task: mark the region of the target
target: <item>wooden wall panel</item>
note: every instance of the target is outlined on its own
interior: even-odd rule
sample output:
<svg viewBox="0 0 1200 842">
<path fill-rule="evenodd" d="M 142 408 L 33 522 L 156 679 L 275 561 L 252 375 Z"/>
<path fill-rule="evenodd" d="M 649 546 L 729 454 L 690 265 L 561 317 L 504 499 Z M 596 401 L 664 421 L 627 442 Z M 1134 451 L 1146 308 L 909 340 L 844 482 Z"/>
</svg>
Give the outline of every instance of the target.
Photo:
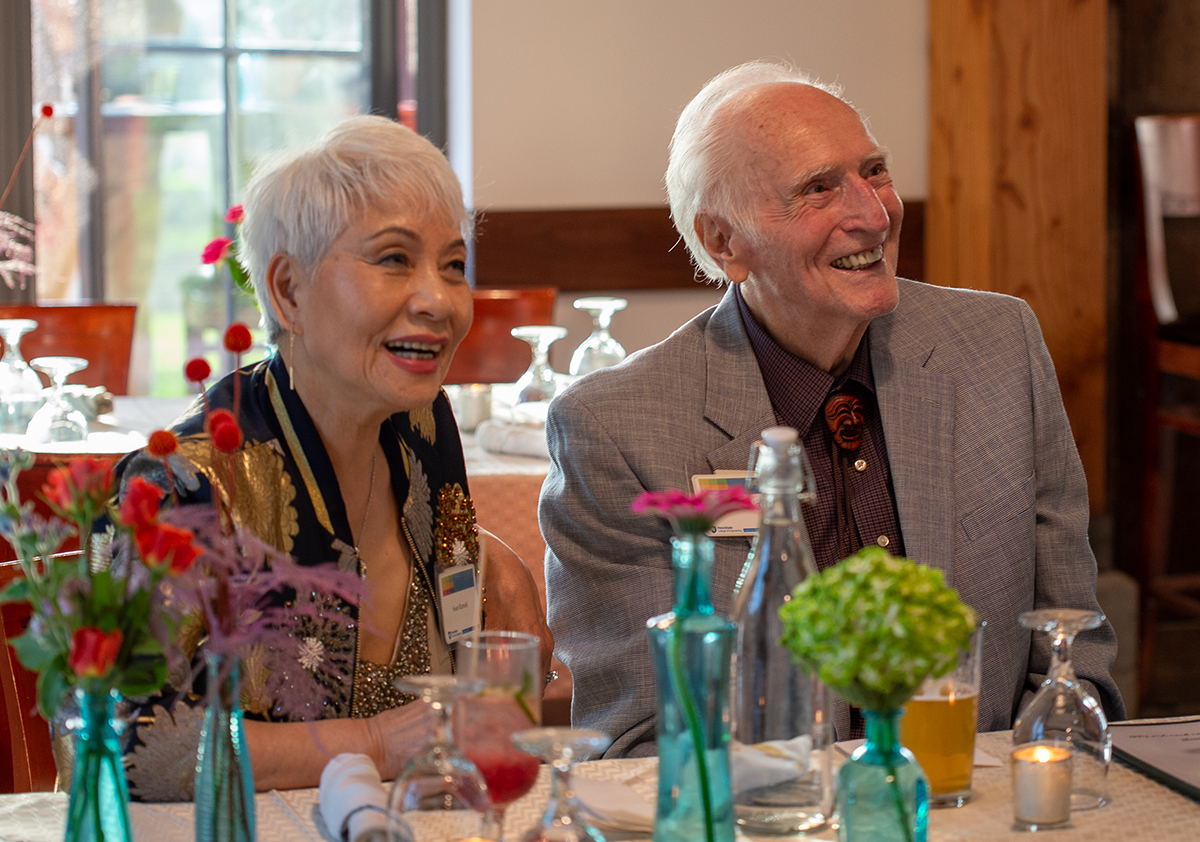
<svg viewBox="0 0 1200 842">
<path fill-rule="evenodd" d="M 1036 312 L 1058 373 L 1064 400 L 1088 478 L 1092 512 L 1106 509 L 1106 348 L 1107 314 L 1105 189 L 1106 185 L 1106 0 L 930 0 L 931 80 L 930 180 L 926 232 L 926 280 L 933 283 L 997 291 L 1025 298 Z"/>
</svg>

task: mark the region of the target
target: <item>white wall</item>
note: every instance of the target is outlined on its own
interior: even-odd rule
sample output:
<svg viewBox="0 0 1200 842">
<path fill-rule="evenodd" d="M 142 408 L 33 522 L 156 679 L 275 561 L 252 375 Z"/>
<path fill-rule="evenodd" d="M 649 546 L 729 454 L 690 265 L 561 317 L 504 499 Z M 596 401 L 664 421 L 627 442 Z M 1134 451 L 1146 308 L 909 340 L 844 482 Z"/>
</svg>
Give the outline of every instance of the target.
<svg viewBox="0 0 1200 842">
<path fill-rule="evenodd" d="M 474 116 L 476 208 L 490 210 L 643 206 L 665 204 L 662 182 L 670 136 L 679 112 L 709 78 L 738 63 L 757 58 L 780 58 L 843 86 L 848 97 L 867 115 L 876 138 L 894 152 L 894 177 L 902 198 L 924 198 L 927 194 L 928 98 L 928 0 L 588 0 L 474 0 Z"/>
<path fill-rule="evenodd" d="M 928 100 L 928 0 L 590 0 L 473 0 L 475 206 L 482 210 L 560 209 L 665 205 L 663 183 L 668 143 L 678 114 L 709 78 L 738 63 L 757 58 L 781 58 L 844 88 L 848 98 L 869 116 L 872 132 L 894 153 L 893 174 L 902 198 L 923 199 L 927 194 Z M 613 333 L 631 351 L 657 341 L 721 295 L 714 286 L 692 290 L 616 293 L 631 300 L 629 308 L 614 318 Z M 587 318 L 571 309 L 572 296 L 563 296 L 555 320 L 572 331 L 552 349 L 552 362 L 563 371 L 572 350 L 586 335 Z"/>
</svg>

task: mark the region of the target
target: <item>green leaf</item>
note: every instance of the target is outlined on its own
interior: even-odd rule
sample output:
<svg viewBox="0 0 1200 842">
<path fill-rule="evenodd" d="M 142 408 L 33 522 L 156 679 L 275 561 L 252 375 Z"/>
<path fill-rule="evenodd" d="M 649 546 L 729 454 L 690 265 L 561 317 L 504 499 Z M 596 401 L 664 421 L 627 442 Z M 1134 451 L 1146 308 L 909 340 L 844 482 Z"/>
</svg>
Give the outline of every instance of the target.
<svg viewBox="0 0 1200 842">
<path fill-rule="evenodd" d="M 140 657 L 134 659 L 122 672 L 118 688 L 124 696 L 144 696 L 152 694 L 160 690 L 166 681 L 167 673 L 165 659 L 161 657 Z"/>
<path fill-rule="evenodd" d="M 251 296 L 255 296 L 254 289 L 247 272 L 240 259 L 236 255 L 231 255 L 226 261 L 232 279 L 238 288 L 243 292 Z"/>
<path fill-rule="evenodd" d="M 44 718 L 48 721 L 53 721 L 55 715 L 62 704 L 65 696 L 72 686 L 61 668 L 48 668 L 39 672 L 37 683 L 38 707 Z"/>
<path fill-rule="evenodd" d="M 45 642 L 37 637 L 30 630 L 9 641 L 23 666 L 30 671 L 41 671 L 61 653 L 57 649 L 47 646 Z"/>
<path fill-rule="evenodd" d="M 19 602 L 26 602 L 30 600 L 32 588 L 31 584 L 28 579 L 22 578 L 14 579 L 3 591 L 0 591 L 0 603 Z"/>
</svg>

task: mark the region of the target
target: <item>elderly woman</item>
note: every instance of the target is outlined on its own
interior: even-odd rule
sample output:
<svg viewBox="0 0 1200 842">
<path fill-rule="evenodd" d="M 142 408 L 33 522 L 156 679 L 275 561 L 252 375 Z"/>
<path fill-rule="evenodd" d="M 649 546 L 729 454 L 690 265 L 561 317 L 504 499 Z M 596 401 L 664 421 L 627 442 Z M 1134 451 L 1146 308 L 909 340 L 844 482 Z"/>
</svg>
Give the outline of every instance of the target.
<svg viewBox="0 0 1200 842">
<path fill-rule="evenodd" d="M 452 670 L 452 659 L 439 628 L 439 601 L 430 583 L 436 571 L 450 565 L 449 548 L 476 535 L 459 434 L 441 383 L 472 320 L 472 298 L 465 272 L 470 221 L 454 174 L 442 154 L 422 137 L 381 117 L 348 119 L 312 147 L 261 166 L 246 189 L 243 235 L 247 260 L 267 333 L 279 353 L 218 382 L 207 394 L 211 407 L 231 407 L 234 378 L 240 378 L 242 442 L 232 489 L 225 487 L 198 407 L 177 424 L 176 489 L 188 502 L 220 496 L 239 523 L 303 564 L 333 562 L 359 573 L 369 598 L 345 609 L 357 618 L 349 639 L 322 641 L 353 660 L 353 682 L 327 706 L 331 716 L 315 723 L 248 721 L 246 729 L 256 785 L 261 789 L 315 786 L 327 759 L 343 751 L 371 754 L 385 778 L 396 775 L 425 737 L 424 713 L 392 686 L 396 676 Z M 136 725 L 127 760 L 131 793 L 148 800 L 185 798 L 191 784 L 200 711 L 193 700 L 170 711 L 149 705 Z M 552 644 L 531 574 L 511 550 L 493 537 L 489 540 L 485 625 L 538 634 L 547 666 Z M 126 461 L 123 479 L 139 473 L 164 487 L 169 482 L 160 463 L 143 453 Z"/>
</svg>

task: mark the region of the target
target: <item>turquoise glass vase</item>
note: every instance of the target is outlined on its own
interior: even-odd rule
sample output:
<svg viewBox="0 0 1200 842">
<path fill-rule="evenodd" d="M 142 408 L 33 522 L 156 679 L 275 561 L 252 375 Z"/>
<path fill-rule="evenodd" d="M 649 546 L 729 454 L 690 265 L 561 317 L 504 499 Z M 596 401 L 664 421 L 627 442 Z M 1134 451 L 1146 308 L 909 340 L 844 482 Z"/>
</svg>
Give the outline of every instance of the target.
<svg viewBox="0 0 1200 842">
<path fill-rule="evenodd" d="M 119 695 L 111 690 L 88 692 L 76 688 L 75 695 L 80 708 L 81 724 L 76 734 L 76 745 L 65 842 L 133 842 L 128 809 L 128 794 L 114 712 Z"/>
<path fill-rule="evenodd" d="M 654 842 L 673 842 L 684 839 L 699 842 L 733 842 L 735 835 L 729 769 L 730 733 L 730 667 L 737 626 L 713 612 L 710 589 L 713 555 L 713 542 L 705 535 L 684 535 L 672 539 L 676 595 L 674 611 L 649 620 L 648 627 L 657 680 L 658 799 L 654 832 Z"/>
<path fill-rule="evenodd" d="M 838 776 L 837 805 L 841 820 L 838 839 L 844 842 L 927 842 L 929 782 L 913 754 L 901 746 L 899 735 L 900 710 L 884 711 L 863 710 L 867 739 L 842 766 Z"/>
<path fill-rule="evenodd" d="M 199 742 L 194 800 L 196 836 L 197 842 L 253 842 L 255 835 L 254 785 L 243 727 L 243 716 L 240 703 L 240 667 L 238 661 L 210 653 L 207 657 L 207 708 Z"/>
</svg>

